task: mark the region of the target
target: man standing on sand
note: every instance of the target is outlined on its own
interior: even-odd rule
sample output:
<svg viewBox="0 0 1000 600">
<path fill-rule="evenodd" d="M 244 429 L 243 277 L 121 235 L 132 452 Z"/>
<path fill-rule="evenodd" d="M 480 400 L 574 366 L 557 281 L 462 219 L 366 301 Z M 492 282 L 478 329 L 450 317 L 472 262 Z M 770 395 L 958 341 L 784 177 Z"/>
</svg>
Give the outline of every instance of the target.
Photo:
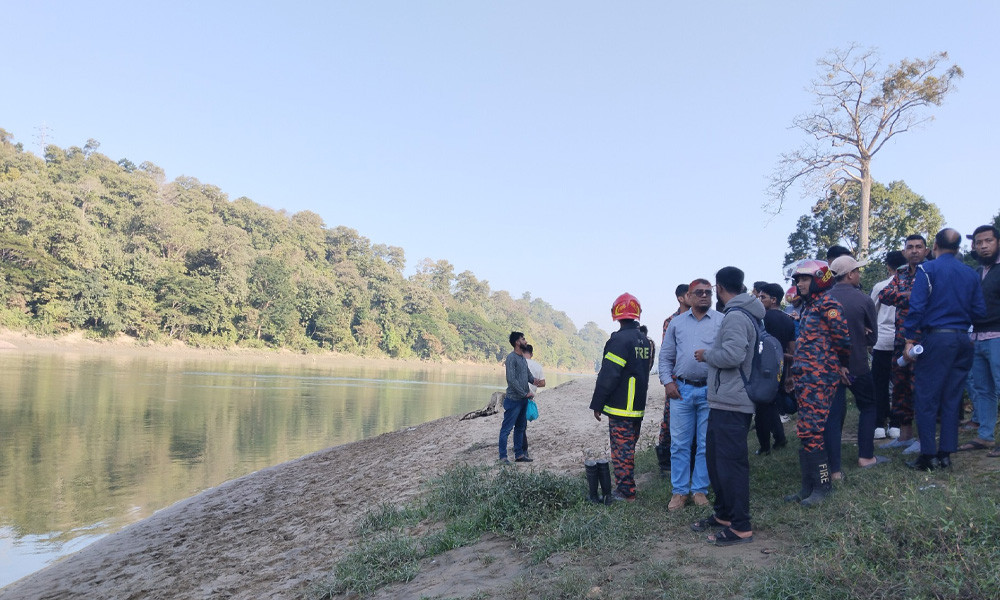
<svg viewBox="0 0 1000 600">
<path fill-rule="evenodd" d="M 512 428 L 514 432 L 514 444 L 515 462 L 532 462 L 523 446 L 527 421 L 525 413 L 528 399 L 534 397 L 534 393 L 530 391 L 529 384 L 535 383 L 535 379 L 532 375 L 523 354 L 527 343 L 523 333 L 513 330 L 508 339 L 514 350 L 505 358 L 507 388 L 504 400 L 504 415 L 499 437 L 499 463 L 510 464 L 507 455 L 507 444 Z"/>
<path fill-rule="evenodd" d="M 905 345 L 903 354 L 910 363 L 914 362 L 914 405 L 921 453 L 918 459 L 906 464 L 912 468 L 925 471 L 951 467 L 950 454 L 957 450 L 959 407 L 965 382 L 973 361 L 973 345 L 968 332 L 973 323 L 985 318 L 986 308 L 979 276 L 957 258 L 961 237 L 955 229 L 945 228 L 936 234 L 934 244 L 935 260 L 922 264 L 914 280 L 909 300 L 909 310 L 904 322 Z M 918 360 L 910 356 L 910 351 L 919 339 L 924 349 Z M 940 418 L 940 445 L 936 439 L 936 426 Z"/>
<path fill-rule="evenodd" d="M 537 393 L 538 388 L 545 387 L 545 382 L 542 367 L 539 363 L 533 360 L 533 346 L 527 343 L 522 353 L 528 367 L 530 373 L 534 379 L 534 382 L 528 384 L 529 389 L 534 398 Z M 522 442 L 523 456 L 528 459 L 532 460 L 528 451 L 528 443 L 526 435 L 527 423 L 522 437 Z"/>
<path fill-rule="evenodd" d="M 617 487 L 611 495 L 613 500 L 633 501 L 637 495 L 634 477 L 634 455 L 645 407 L 650 367 L 650 340 L 639 331 L 640 304 L 634 296 L 625 292 L 616 299 L 612 307 L 612 319 L 620 322 L 620 330 L 612 334 L 605 346 L 602 361 L 590 407 L 596 419 L 600 422 L 602 413 L 608 415 L 611 453 Z"/>
<path fill-rule="evenodd" d="M 713 292 L 711 283 L 705 279 L 696 279 L 689 285 L 688 296 L 691 308 L 671 321 L 664 337 L 659 360 L 659 378 L 664 387 L 670 408 L 671 438 L 671 474 L 672 496 L 666 508 L 671 511 L 683 508 L 691 498 L 697 506 L 709 506 L 707 495 L 709 480 L 705 454 L 707 425 L 709 409 L 707 397 L 708 366 L 695 359 L 695 350 L 710 348 L 722 320 L 722 314 L 711 309 Z M 691 460 L 692 445 L 695 449 L 693 465 Z"/>
<path fill-rule="evenodd" d="M 671 457 L 670 448 L 672 442 L 670 432 L 670 397 L 665 397 L 663 416 L 660 427 L 658 442 L 655 448 L 661 477 L 667 477 L 671 470 Z M 664 320 L 663 327 L 663 333 L 664 337 L 672 319 L 687 311 L 690 307 L 687 301 L 688 284 L 679 284 L 675 290 L 675 295 L 679 305 L 676 311 Z"/>
<path fill-rule="evenodd" d="M 710 349 L 697 349 L 695 358 L 708 364 L 708 401 L 709 409 L 706 450 L 709 475 L 715 498 L 713 514 L 691 525 L 694 531 L 721 530 L 709 536 L 709 541 L 718 547 L 753 542 L 750 514 L 749 454 L 747 441 L 754 405 L 747 393 L 742 373 L 751 373 L 758 328 L 754 320 L 761 321 L 765 315 L 765 309 L 759 300 L 745 292 L 743 271 L 730 265 L 716 272 L 716 288 L 720 301 L 724 303 L 725 314 Z"/>
</svg>

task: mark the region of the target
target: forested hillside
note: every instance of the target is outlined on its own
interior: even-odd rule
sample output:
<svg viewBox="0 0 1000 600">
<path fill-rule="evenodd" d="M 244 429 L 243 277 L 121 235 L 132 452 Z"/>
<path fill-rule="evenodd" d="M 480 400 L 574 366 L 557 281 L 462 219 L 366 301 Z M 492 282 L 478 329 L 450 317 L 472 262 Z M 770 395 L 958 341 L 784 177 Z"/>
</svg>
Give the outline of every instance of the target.
<svg viewBox="0 0 1000 600">
<path fill-rule="evenodd" d="M 373 243 L 346 225 L 328 227 L 317 213 L 276 211 L 243 197 L 231 201 L 220 188 L 185 176 L 166 183 L 163 170 L 149 162 L 115 161 L 97 151 L 100 144 L 91 139 L 83 148 L 46 146 L 44 159 L 24 150 L 7 131 L 0 128 L 0 326 L 46 334 L 82 330 L 101 337 L 123 333 L 141 340 L 180 340 L 196 346 L 286 347 L 306 351 L 329 349 L 352 354 L 440 360 L 498 361 L 509 351 L 508 334 L 511 329 L 525 331 L 543 365 L 591 371 L 607 335 L 591 322 L 578 331 L 567 315 L 540 299 L 512 298 L 507 291 L 495 291 L 469 271 L 456 274 L 449 261 L 424 259 L 409 278 L 404 275 L 406 260 L 403 248 Z"/>
</svg>

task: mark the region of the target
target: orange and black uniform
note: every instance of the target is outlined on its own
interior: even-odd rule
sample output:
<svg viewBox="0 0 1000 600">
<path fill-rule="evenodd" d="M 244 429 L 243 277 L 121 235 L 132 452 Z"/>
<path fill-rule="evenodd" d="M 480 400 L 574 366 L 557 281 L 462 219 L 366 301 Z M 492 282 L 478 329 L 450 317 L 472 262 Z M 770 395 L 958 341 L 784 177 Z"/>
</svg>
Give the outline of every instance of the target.
<svg viewBox="0 0 1000 600">
<path fill-rule="evenodd" d="M 830 295 L 828 291 L 806 297 L 801 314 L 793 362 L 790 372 L 794 379 L 795 394 L 799 404 L 797 434 L 806 452 L 816 452 L 824 449 L 823 434 L 833 398 L 840 381 L 840 366 L 847 364 L 850 354 L 850 335 L 841 304 Z"/>
<path fill-rule="evenodd" d="M 893 359 L 890 365 L 890 379 L 892 387 L 891 420 L 892 426 L 901 425 L 906 426 L 912 424 L 914 416 L 913 363 L 907 362 L 901 367 L 897 361 L 902 355 L 905 345 L 903 325 L 910 308 L 910 294 L 913 288 L 917 268 L 905 265 L 897 270 L 892 280 L 879 294 L 878 299 L 881 304 L 895 307 L 895 331 Z"/>
<path fill-rule="evenodd" d="M 636 492 L 634 477 L 634 454 L 646 403 L 651 353 L 650 340 L 638 330 L 638 321 L 622 319 L 619 331 L 613 333 L 606 344 L 590 408 L 608 415 L 612 458 L 618 493 L 625 498 L 635 497 Z"/>
</svg>

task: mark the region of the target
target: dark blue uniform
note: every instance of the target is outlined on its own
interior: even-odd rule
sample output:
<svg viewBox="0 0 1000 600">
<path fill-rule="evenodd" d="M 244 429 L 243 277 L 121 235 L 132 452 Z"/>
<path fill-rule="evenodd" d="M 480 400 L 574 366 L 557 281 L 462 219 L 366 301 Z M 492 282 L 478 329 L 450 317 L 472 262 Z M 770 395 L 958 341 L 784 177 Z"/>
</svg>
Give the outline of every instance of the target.
<svg viewBox="0 0 1000 600">
<path fill-rule="evenodd" d="M 918 340 L 924 347 L 924 352 L 914 365 L 915 415 L 919 433 L 921 454 L 934 456 L 938 450 L 945 454 L 956 451 L 958 432 L 958 409 L 967 375 L 972 365 L 973 345 L 968 334 L 973 321 L 985 317 L 986 310 L 979 277 L 974 270 L 960 262 L 954 254 L 945 252 L 934 260 L 921 264 L 915 277 L 909 301 L 909 311 L 905 318 L 904 329 L 906 340 Z M 936 424 L 939 414 L 941 424 L 940 449 L 936 443 Z M 918 331 L 923 335 L 918 339 Z"/>
</svg>

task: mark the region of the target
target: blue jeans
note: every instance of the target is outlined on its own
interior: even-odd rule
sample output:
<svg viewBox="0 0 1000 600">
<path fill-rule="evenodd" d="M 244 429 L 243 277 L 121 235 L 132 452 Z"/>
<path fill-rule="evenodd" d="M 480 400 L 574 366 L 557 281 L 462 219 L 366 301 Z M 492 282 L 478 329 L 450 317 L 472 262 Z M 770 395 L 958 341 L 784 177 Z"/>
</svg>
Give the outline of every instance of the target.
<svg viewBox="0 0 1000 600">
<path fill-rule="evenodd" d="M 707 386 L 696 387 L 678 381 L 677 386 L 681 399 L 670 399 L 671 470 L 672 493 L 685 495 L 694 492 L 707 494 L 709 481 L 706 459 L 706 435 L 709 410 L 707 402 Z M 694 439 L 698 441 L 693 474 L 691 468 L 691 450 Z"/>
<path fill-rule="evenodd" d="M 516 458 L 524 455 L 525 450 L 523 445 L 526 440 L 525 434 L 527 422 L 526 416 L 527 398 L 513 400 L 506 396 L 503 403 L 504 409 L 504 415 L 499 437 L 499 459 L 507 459 L 507 444 L 511 431 L 514 430 L 514 452 Z"/>
<path fill-rule="evenodd" d="M 988 340 L 975 341 L 973 361 L 971 372 L 973 392 L 973 405 L 975 415 L 980 426 L 978 436 L 982 440 L 993 441 L 997 418 L 998 396 L 1000 389 L 1000 338 Z"/>
</svg>

